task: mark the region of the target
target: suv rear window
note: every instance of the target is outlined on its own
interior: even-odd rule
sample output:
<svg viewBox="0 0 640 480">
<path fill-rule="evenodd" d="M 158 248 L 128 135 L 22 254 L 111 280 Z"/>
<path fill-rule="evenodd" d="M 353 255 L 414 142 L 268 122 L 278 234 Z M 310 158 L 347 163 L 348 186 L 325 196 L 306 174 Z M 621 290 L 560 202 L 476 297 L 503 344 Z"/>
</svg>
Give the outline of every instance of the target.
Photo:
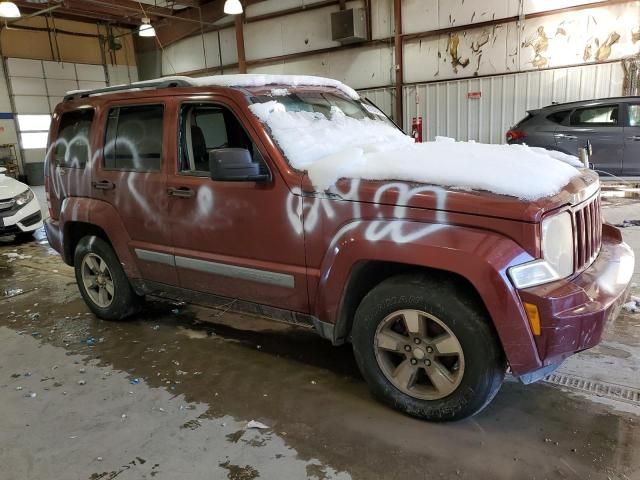
<svg viewBox="0 0 640 480">
<path fill-rule="evenodd" d="M 90 159 L 91 153 L 89 134 L 94 115 L 94 109 L 83 109 L 65 113 L 62 115 L 58 130 L 58 137 L 55 143 L 55 161 L 58 166 L 68 168 L 84 168 L 86 164 Z"/>
<path fill-rule="evenodd" d="M 563 123 L 567 118 L 571 112 L 571 110 L 563 110 L 565 111 L 560 111 L 552 113 L 546 117 L 549 121 L 559 124 Z"/>
<path fill-rule="evenodd" d="M 571 116 L 570 122 L 572 126 L 616 126 L 618 122 L 618 105 L 606 105 L 604 106 L 600 106 L 576 109 Z"/>
<path fill-rule="evenodd" d="M 107 123 L 104 151 L 104 169 L 109 169 L 133 171 L 156 171 L 161 170 L 163 117 L 164 109 L 163 105 L 142 105 L 138 106 L 117 107 L 110 110 Z"/>
</svg>

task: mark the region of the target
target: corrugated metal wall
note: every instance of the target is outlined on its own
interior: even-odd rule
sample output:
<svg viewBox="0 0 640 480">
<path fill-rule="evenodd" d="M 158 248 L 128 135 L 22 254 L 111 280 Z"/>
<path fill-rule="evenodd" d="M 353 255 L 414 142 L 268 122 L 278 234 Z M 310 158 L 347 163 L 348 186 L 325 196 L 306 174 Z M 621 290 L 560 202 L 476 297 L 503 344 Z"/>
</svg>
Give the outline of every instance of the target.
<svg viewBox="0 0 640 480">
<path fill-rule="evenodd" d="M 486 143 L 502 143 L 507 129 L 525 116 L 527 110 L 539 108 L 555 102 L 564 102 L 622 95 L 624 72 L 620 62 L 538 71 L 533 71 L 472 79 L 423 84 L 405 87 L 403 96 L 406 129 L 410 128 L 412 118 L 418 114 L 423 117 L 423 139 L 432 141 L 435 136 L 446 136 L 462 140 L 474 140 Z M 386 96 L 390 99 L 386 103 L 380 99 L 380 106 L 391 104 L 392 90 L 387 88 Z M 471 92 L 480 92 L 480 98 L 468 98 Z M 384 96 L 385 92 L 378 92 L 378 97 Z"/>
<path fill-rule="evenodd" d="M 395 91 L 391 88 L 378 88 L 376 89 L 369 89 L 357 90 L 361 97 L 365 97 L 371 100 L 376 105 L 386 113 L 389 117 L 393 118 L 395 110 Z"/>
<path fill-rule="evenodd" d="M 624 72 L 620 62 L 538 71 L 531 71 L 504 75 L 405 86 L 403 96 L 406 131 L 410 130 L 412 118 L 419 115 L 423 117 L 423 140 L 433 140 L 435 136 L 447 136 L 462 140 L 474 140 L 485 143 L 503 143 L 506 131 L 514 124 L 525 116 L 527 110 L 539 108 L 550 104 L 623 95 Z M 393 118 L 395 97 L 394 88 L 360 89 L 360 94 L 369 98 Z M 480 98 L 467 98 L 470 92 L 480 92 Z M 419 106 L 415 103 L 418 95 Z"/>
</svg>

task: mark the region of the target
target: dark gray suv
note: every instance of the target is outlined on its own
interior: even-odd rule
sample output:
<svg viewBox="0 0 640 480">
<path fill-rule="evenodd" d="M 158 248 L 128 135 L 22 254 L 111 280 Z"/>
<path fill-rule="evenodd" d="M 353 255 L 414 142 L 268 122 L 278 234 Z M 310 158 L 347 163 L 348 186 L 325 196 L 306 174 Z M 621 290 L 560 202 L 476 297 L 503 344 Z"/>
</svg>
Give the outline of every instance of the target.
<svg viewBox="0 0 640 480">
<path fill-rule="evenodd" d="M 590 146 L 591 152 L 590 161 L 595 169 L 602 173 L 620 176 L 640 176 L 640 96 L 611 98 L 550 105 L 540 109 L 528 111 L 528 115 L 506 133 L 506 141 L 511 144 L 516 143 L 556 150 L 569 154 L 578 155 L 578 148 Z"/>
</svg>

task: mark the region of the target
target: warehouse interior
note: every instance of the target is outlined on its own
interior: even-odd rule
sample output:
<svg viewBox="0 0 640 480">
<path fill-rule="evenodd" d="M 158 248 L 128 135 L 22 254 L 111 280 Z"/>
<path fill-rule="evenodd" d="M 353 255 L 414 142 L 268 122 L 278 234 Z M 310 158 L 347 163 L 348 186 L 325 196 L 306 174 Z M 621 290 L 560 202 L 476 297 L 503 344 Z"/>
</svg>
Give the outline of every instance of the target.
<svg viewBox="0 0 640 480">
<path fill-rule="evenodd" d="M 640 480 L 640 121 L 640 0 L 104 0 L 1 0 L 0 5 L 0 310 L 0 461 L 7 480 L 36 478 L 153 479 L 440 479 L 591 478 Z M 384 397 L 364 371 L 356 326 L 369 297 L 385 293 L 373 288 L 412 274 L 435 292 L 447 285 L 486 316 L 523 314 L 527 340 L 536 349 L 537 370 L 518 367 L 527 346 L 515 338 L 522 326 L 491 324 L 489 333 L 499 344 L 504 382 L 471 417 L 443 423 L 457 407 L 446 407 L 440 419 L 417 413 L 421 407 Z M 397 142 L 437 149 L 451 142 L 464 154 L 490 144 L 486 167 L 437 157 L 439 178 L 451 179 L 457 167 L 478 181 L 464 184 L 389 174 L 375 163 L 383 155 L 404 167 L 402 151 L 365 145 L 383 135 L 344 126 L 301 134 L 302 123 L 285 125 L 311 150 L 325 152 L 338 173 L 320 189 L 312 173 L 290 161 L 280 124 L 265 119 L 282 112 L 232 106 L 240 89 L 249 102 L 281 103 L 312 112 L 314 88 L 356 103 L 370 122 L 396 126 L 405 134 Z M 165 102 L 164 125 L 146 121 L 160 147 L 156 159 L 167 163 L 202 141 L 208 169 L 180 184 L 189 171 L 128 169 L 99 178 L 88 169 L 55 165 L 65 116 L 91 108 L 106 127 L 86 127 L 87 165 L 107 156 L 113 108 L 121 118 L 131 97 L 140 104 Z M 130 290 L 146 301 L 127 322 L 104 320 L 88 302 L 78 261 L 82 235 L 103 240 Z M 570 273 L 552 270 L 552 283 L 517 283 L 512 269 L 525 261 L 544 263 L 545 217 L 569 209 Z M 230 177 L 217 188 L 212 149 L 238 150 L 240 145 L 261 166 L 244 179 Z M 543 185 L 556 171 L 548 162 L 567 162 L 585 185 L 558 180 L 554 191 L 518 196 L 526 185 Z M 235 144 L 228 118 L 206 121 L 206 101 L 227 95 L 226 104 L 249 142 Z M 409 361 L 430 363 L 432 349 L 410 334 Z M 158 293 L 146 284 L 186 284 L 194 298 Z M 219 120 L 229 131 L 214 149 L 206 129 Z M 384 271 L 360 260 L 367 250 L 386 256 Z M 432 268 L 409 269 L 407 258 L 437 256 Z M 22 201 L 34 206 L 16 227 L 8 222 Z M 541 164 L 514 169 L 542 148 L 551 151 Z M 469 355 L 448 369 L 453 376 L 474 370 Z M 276 215 L 264 192 L 287 192 Z M 423 316 L 445 334 L 456 335 L 430 311 Z M 190 258 L 189 238 L 200 238 L 202 257 Z M 454 226 L 467 232 L 482 225 L 484 235 L 455 237 Z M 413 231 L 425 201 L 429 226 Z M 99 199 L 112 203 L 122 219 L 112 220 Z M 174 90 L 193 110 L 174 110 Z M 342 146 L 350 131 L 355 138 L 339 153 L 326 133 Z M 139 204 L 118 202 L 117 195 L 126 191 Z M 337 261 L 352 242 L 348 268 Z M 429 238 L 441 243 L 438 255 L 426 249 Z M 479 281 L 463 274 L 465 266 L 484 275 Z M 491 236 L 505 233 L 521 250 Z M 98 262 L 97 283 L 111 270 Z M 485 287 L 501 294 L 496 301 L 486 300 Z M 225 249 L 215 250 L 216 238 L 231 239 Z M 507 152 L 504 169 L 491 162 Z M 64 222 L 82 224 L 82 230 L 66 230 Z M 588 192 L 598 198 L 582 210 Z M 510 294 L 522 304 L 510 311 Z M 347 163 L 355 148 L 361 162 Z M 120 230 L 112 236 L 101 220 Z M 411 290 L 398 290 L 398 296 L 413 298 Z M 589 302 L 577 308 L 572 295 Z M 281 238 L 283 225 L 296 233 Z M 363 194 L 367 180 L 379 183 Z"/>
</svg>

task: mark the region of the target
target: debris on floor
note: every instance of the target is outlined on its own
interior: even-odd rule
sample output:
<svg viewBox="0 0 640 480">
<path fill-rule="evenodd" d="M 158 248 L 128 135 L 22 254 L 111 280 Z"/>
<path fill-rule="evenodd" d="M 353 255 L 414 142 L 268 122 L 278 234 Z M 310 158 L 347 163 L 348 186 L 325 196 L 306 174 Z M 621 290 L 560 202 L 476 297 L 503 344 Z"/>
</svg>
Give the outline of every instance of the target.
<svg viewBox="0 0 640 480">
<path fill-rule="evenodd" d="M 247 423 L 246 428 L 247 429 L 267 429 L 272 428 L 258 421 L 252 420 Z"/>
<path fill-rule="evenodd" d="M 629 302 L 625 303 L 622 307 L 626 312 L 631 313 L 640 313 L 640 297 L 634 296 L 632 296 Z"/>
</svg>

